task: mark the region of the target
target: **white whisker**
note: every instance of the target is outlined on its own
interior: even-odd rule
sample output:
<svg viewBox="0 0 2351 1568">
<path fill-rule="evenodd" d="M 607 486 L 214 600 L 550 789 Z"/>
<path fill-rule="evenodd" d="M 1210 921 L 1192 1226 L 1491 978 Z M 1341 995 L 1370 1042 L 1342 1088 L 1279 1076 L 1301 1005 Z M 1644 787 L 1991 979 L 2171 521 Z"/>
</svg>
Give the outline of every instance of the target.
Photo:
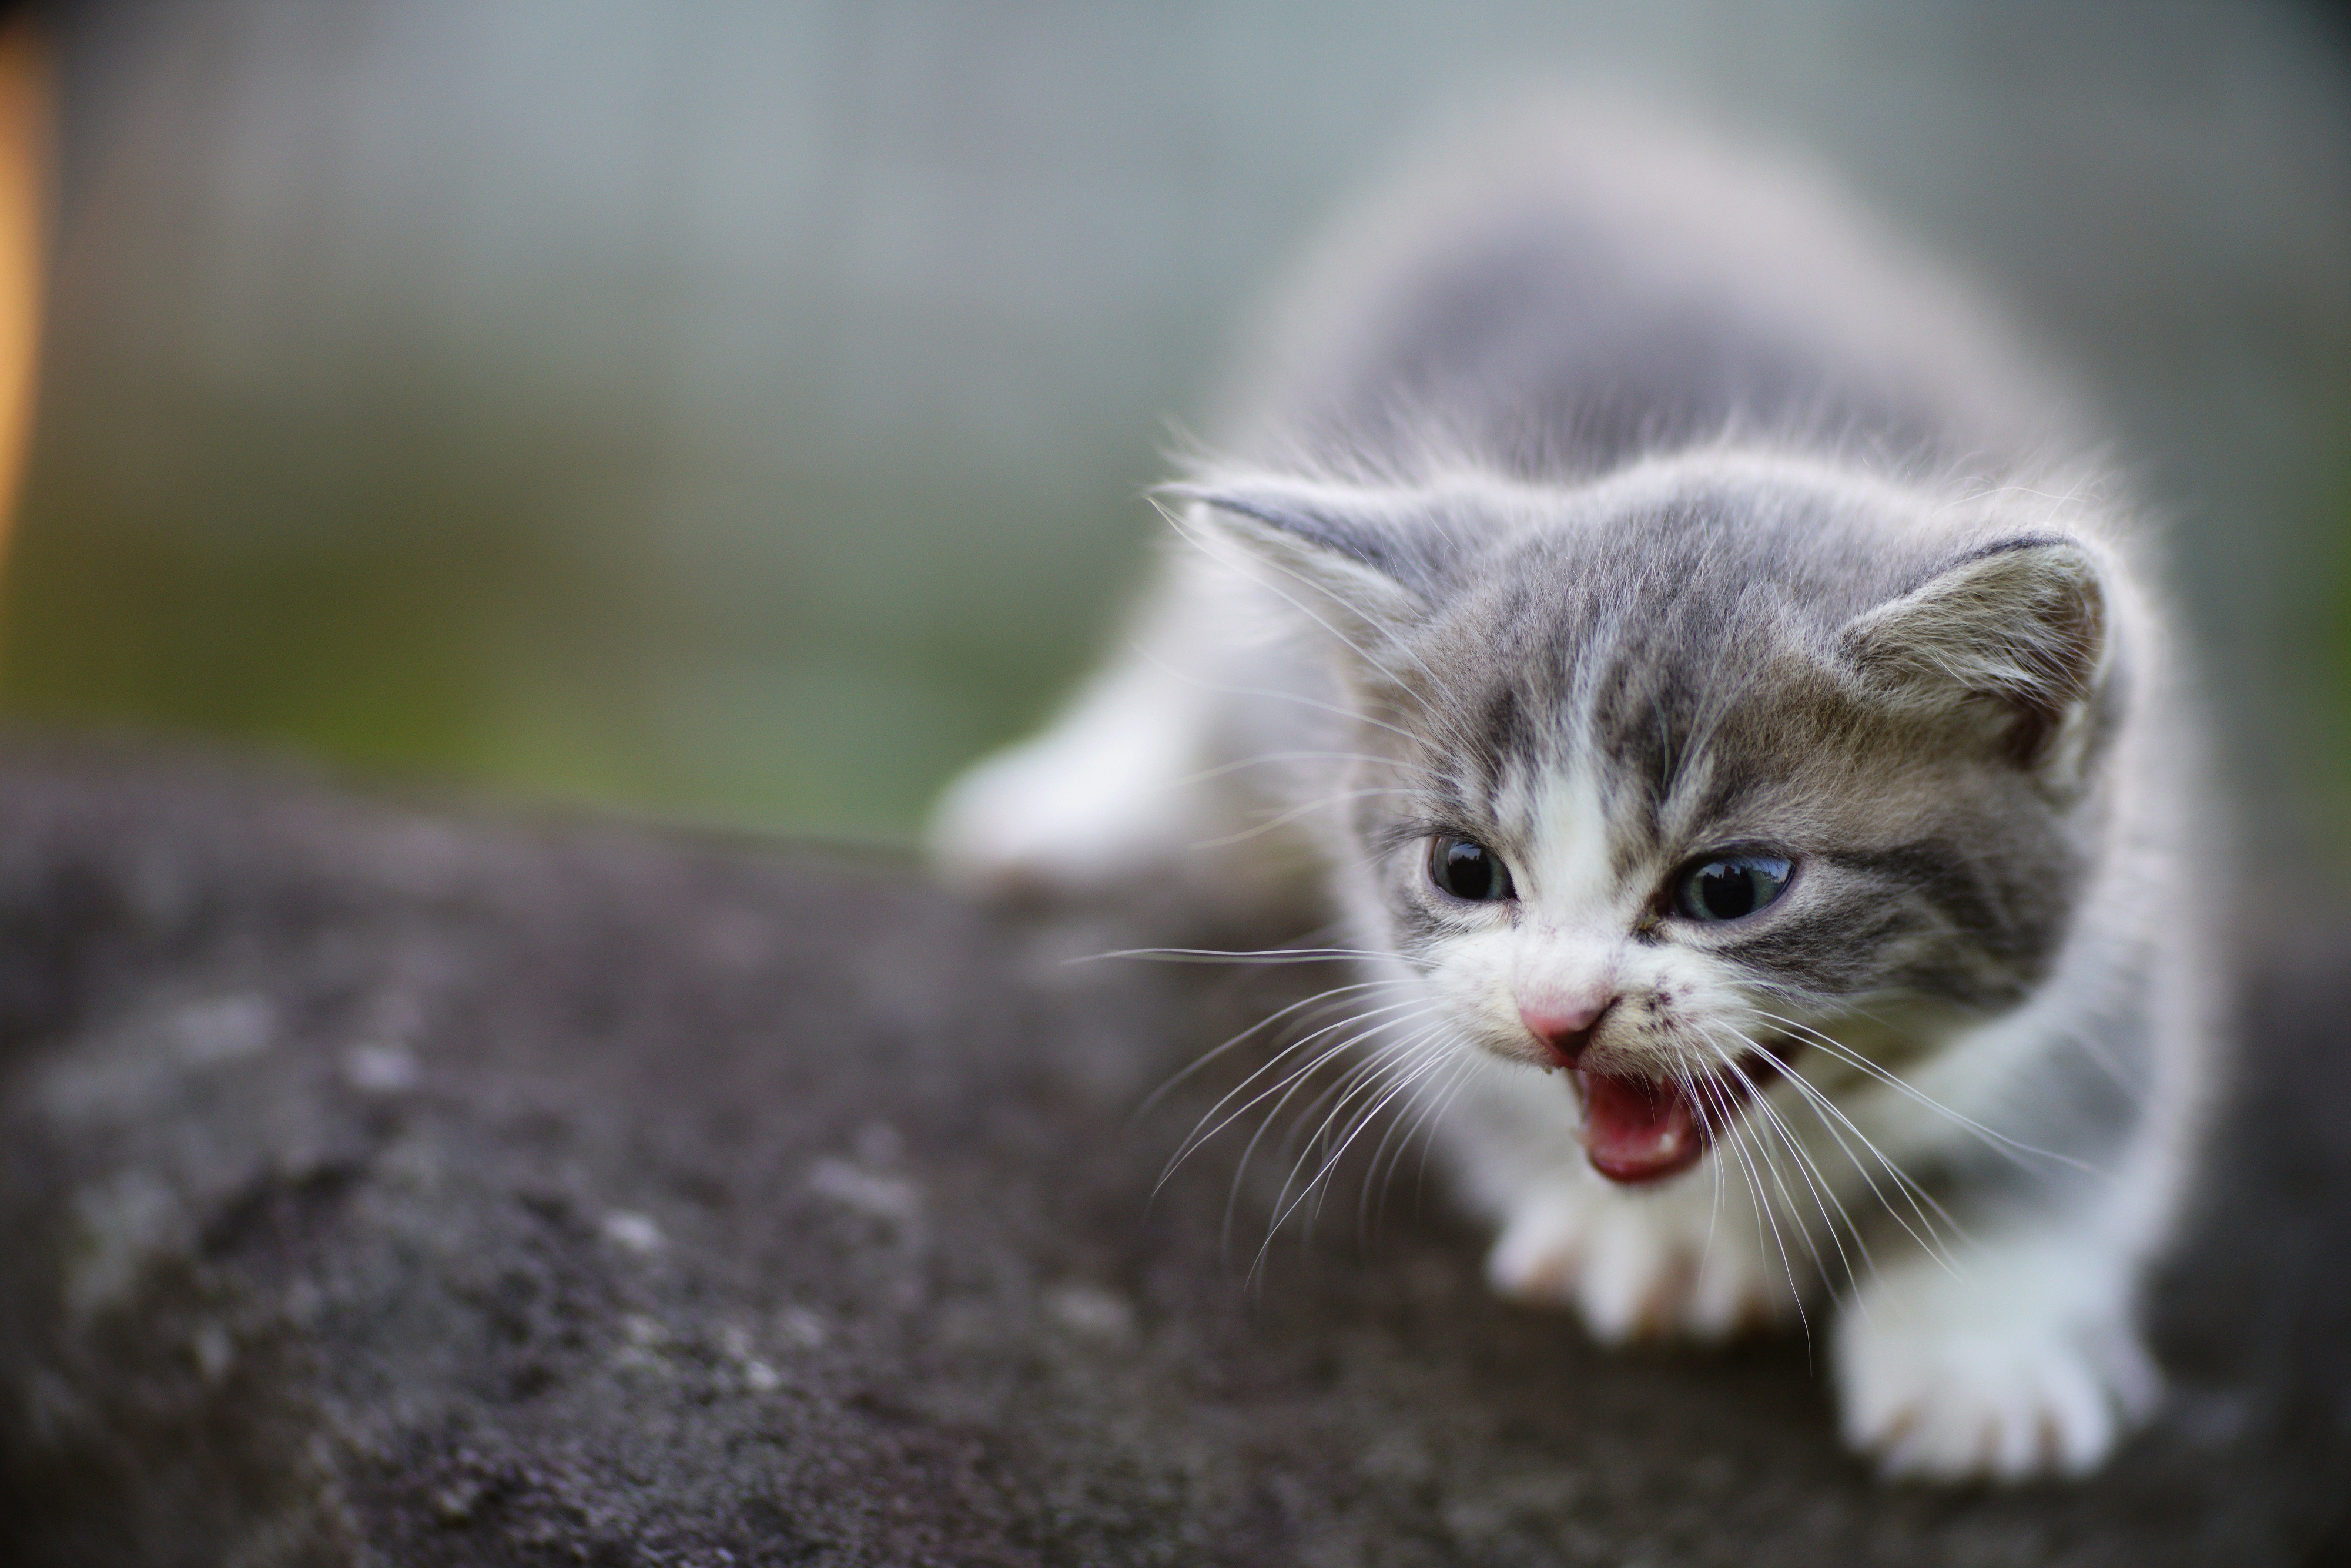
<svg viewBox="0 0 2351 1568">
<path fill-rule="evenodd" d="M 1314 1042 L 1334 1033 L 1353 1030 L 1378 1016 L 1416 1008 L 1426 1012 L 1428 1004 L 1405 1001 L 1366 1010 L 1317 1029 L 1283 1048 L 1221 1097 L 1201 1117 L 1170 1159 L 1157 1184 L 1161 1186 L 1191 1154 L 1262 1101 L 1288 1088 L 1291 1092 L 1302 1079 L 1382 1030 L 1410 1020 L 1414 1014 L 1377 1023 L 1327 1046 L 1314 1049 Z M 1261 1079 L 1281 1068 L 1285 1060 L 1302 1051 L 1311 1051 L 1311 1059 L 1302 1064 L 1293 1064 L 1280 1077 L 1209 1125 L 1236 1099 Z"/>
<path fill-rule="evenodd" d="M 1228 1240 L 1231 1223 L 1249 1163 L 1269 1129 L 1280 1116 L 1283 1110 L 1316 1071 L 1363 1042 L 1380 1030 L 1413 1020 L 1408 1017 L 1389 1021 L 1352 1036 L 1320 1054 L 1312 1063 L 1288 1075 L 1282 1082 L 1285 1085 L 1247 1144 L 1237 1166 L 1227 1206 L 1224 1231 Z M 1215 1129 L 1218 1132 L 1249 1107 L 1244 1106 Z M 1253 1106 L 1273 1093 L 1270 1088 L 1249 1103 Z M 1371 1064 L 1375 1066 L 1381 1058 L 1374 1056 Z M 1350 1069 L 1350 1076 L 1363 1069 Z M 1196 1148 L 1202 1140 L 1194 1141 L 1192 1147 Z"/>
<path fill-rule="evenodd" d="M 1168 1093 L 1220 1058 L 1282 1019 L 1340 996 L 1397 983 L 1394 981 L 1374 979 L 1332 988 L 1289 1004 L 1203 1053 L 1165 1080 L 1143 1101 L 1130 1118 L 1130 1124 L 1144 1118 Z"/>
<path fill-rule="evenodd" d="M 1856 1068 L 1976 1136 L 2025 1169 L 2032 1169 L 2023 1156 L 2051 1160 L 2090 1175 L 2111 1179 L 2107 1173 L 2077 1158 L 2030 1145 L 1981 1124 L 1925 1093 L 1897 1074 L 1871 1061 L 1850 1047 L 1810 1025 L 1758 1009 L 1755 1015 L 1779 1027 L 1793 1030 L 1828 1054 Z"/>
<path fill-rule="evenodd" d="M 1791 1065 L 1782 1072 L 1792 1090 L 1807 1103 L 1886 1214 L 1932 1256 L 1956 1273 L 1959 1268 L 1940 1231 L 1924 1210 L 1929 1207 L 1963 1239 L 1967 1233 L 1931 1194 L 1879 1148 L 1828 1094 L 1809 1082 Z M 1837 1125 L 1851 1133 L 1894 1182 L 1917 1221 L 1915 1228 L 1882 1190 L 1866 1165 L 1853 1152 Z M 1740 1030 L 1731 1029 L 1731 1033 L 1760 1053 L 1763 1048 Z"/>
</svg>

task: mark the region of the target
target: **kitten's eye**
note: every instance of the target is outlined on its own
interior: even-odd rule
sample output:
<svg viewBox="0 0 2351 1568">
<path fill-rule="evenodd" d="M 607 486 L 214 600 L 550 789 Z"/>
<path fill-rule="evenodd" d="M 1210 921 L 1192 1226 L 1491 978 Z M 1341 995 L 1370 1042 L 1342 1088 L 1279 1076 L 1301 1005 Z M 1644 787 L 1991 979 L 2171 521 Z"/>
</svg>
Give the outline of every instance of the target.
<svg viewBox="0 0 2351 1568">
<path fill-rule="evenodd" d="M 1514 896 L 1514 887 L 1509 873 L 1499 856 L 1477 842 L 1461 837 L 1440 835 L 1432 841 L 1428 867 L 1430 878 L 1437 888 L 1456 898 L 1474 902 L 1499 901 Z"/>
<path fill-rule="evenodd" d="M 1675 907 L 1681 915 L 1701 922 L 1734 921 L 1761 909 L 1778 899 L 1789 881 L 1792 866 L 1787 859 L 1768 855 L 1735 855 L 1702 862 L 1686 872 L 1675 891 Z"/>
</svg>

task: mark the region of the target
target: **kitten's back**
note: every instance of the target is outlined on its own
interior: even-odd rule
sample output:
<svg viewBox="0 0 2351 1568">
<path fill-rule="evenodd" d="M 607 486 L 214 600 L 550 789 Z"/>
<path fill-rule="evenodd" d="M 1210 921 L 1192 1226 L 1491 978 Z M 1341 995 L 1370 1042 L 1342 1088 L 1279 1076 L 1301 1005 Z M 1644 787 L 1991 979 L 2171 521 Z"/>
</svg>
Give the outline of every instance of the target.
<svg viewBox="0 0 2351 1568">
<path fill-rule="evenodd" d="M 1643 454 L 1728 435 L 1875 455 L 1902 468 L 2013 465 L 2060 432 L 2056 395 L 1991 311 L 1857 216 L 1851 204 L 1801 167 L 1744 153 L 1630 110 L 1546 101 L 1525 106 L 1440 145 L 1388 197 L 1344 222 L 1310 259 L 1253 340 L 1267 345 L 1223 434 L 1225 454 L 1360 476 L 1406 479 L 1463 462 L 1534 480 L 1604 472 Z"/>
</svg>

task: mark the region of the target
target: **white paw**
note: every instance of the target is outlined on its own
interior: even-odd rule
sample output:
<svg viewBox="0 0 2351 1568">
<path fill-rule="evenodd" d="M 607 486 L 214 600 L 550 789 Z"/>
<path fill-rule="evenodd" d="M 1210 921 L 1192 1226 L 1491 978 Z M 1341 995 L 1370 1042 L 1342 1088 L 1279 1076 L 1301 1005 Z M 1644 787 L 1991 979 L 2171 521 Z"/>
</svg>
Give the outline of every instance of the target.
<svg viewBox="0 0 2351 1568">
<path fill-rule="evenodd" d="M 926 834 L 935 861 L 950 880 L 976 893 L 1069 895 L 1098 891 L 1174 852 L 1187 835 L 1186 798 L 1170 783 L 1181 771 L 1185 737 L 1141 703 L 1122 705 L 1099 695 L 1044 736 L 980 762 L 952 783 L 935 808 Z"/>
<path fill-rule="evenodd" d="M 1788 1320 L 1799 1305 L 1788 1267 L 1762 1238 L 1752 1210 L 1724 1198 L 1718 1210 L 1710 1189 L 1694 1184 L 1660 1193 L 1630 1193 L 1600 1186 L 1595 1179 L 1549 1185 L 1512 1209 L 1486 1261 L 1489 1282 L 1498 1293 L 1519 1301 L 1575 1309 L 1594 1338 L 1607 1343 L 1674 1334 L 1713 1342 Z"/>
<path fill-rule="evenodd" d="M 1087 825 L 1058 810 L 1059 781 L 1031 754 L 1018 751 L 985 761 L 954 781 L 936 807 L 926 834 L 934 862 L 952 883 L 970 892 L 986 894 L 1073 893 L 1098 880 L 1116 858 L 1103 852 L 1105 846 L 1087 843 Z"/>
<path fill-rule="evenodd" d="M 2151 1410 L 2160 1394 L 2159 1375 L 2127 1324 L 2120 1320 L 2067 1327 L 2032 1321 L 2001 1322 L 1998 1312 L 1980 1327 L 1903 1322 L 1898 1302 L 1886 1302 L 1895 1322 L 1875 1322 L 1849 1306 L 1837 1323 L 1835 1359 L 1844 1436 L 1850 1446 L 1876 1456 L 1883 1474 L 1949 1482 L 1979 1479 L 2020 1481 L 2045 1475 L 2084 1475 L 2102 1463 L 2118 1439 Z"/>
</svg>

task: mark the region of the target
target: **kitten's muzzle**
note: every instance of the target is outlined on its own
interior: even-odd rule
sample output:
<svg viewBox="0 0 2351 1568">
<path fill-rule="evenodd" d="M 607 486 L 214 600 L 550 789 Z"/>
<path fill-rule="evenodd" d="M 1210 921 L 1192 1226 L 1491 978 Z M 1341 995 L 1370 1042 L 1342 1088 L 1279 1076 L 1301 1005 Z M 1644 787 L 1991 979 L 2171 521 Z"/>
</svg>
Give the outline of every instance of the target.
<svg viewBox="0 0 2351 1568">
<path fill-rule="evenodd" d="M 1521 1001 L 1519 1009 L 1522 1025 L 1540 1041 L 1558 1066 L 1573 1069 L 1594 1038 L 1603 1020 L 1620 998 L 1613 995 L 1565 1002 L 1548 1000 L 1536 1002 Z"/>
</svg>

